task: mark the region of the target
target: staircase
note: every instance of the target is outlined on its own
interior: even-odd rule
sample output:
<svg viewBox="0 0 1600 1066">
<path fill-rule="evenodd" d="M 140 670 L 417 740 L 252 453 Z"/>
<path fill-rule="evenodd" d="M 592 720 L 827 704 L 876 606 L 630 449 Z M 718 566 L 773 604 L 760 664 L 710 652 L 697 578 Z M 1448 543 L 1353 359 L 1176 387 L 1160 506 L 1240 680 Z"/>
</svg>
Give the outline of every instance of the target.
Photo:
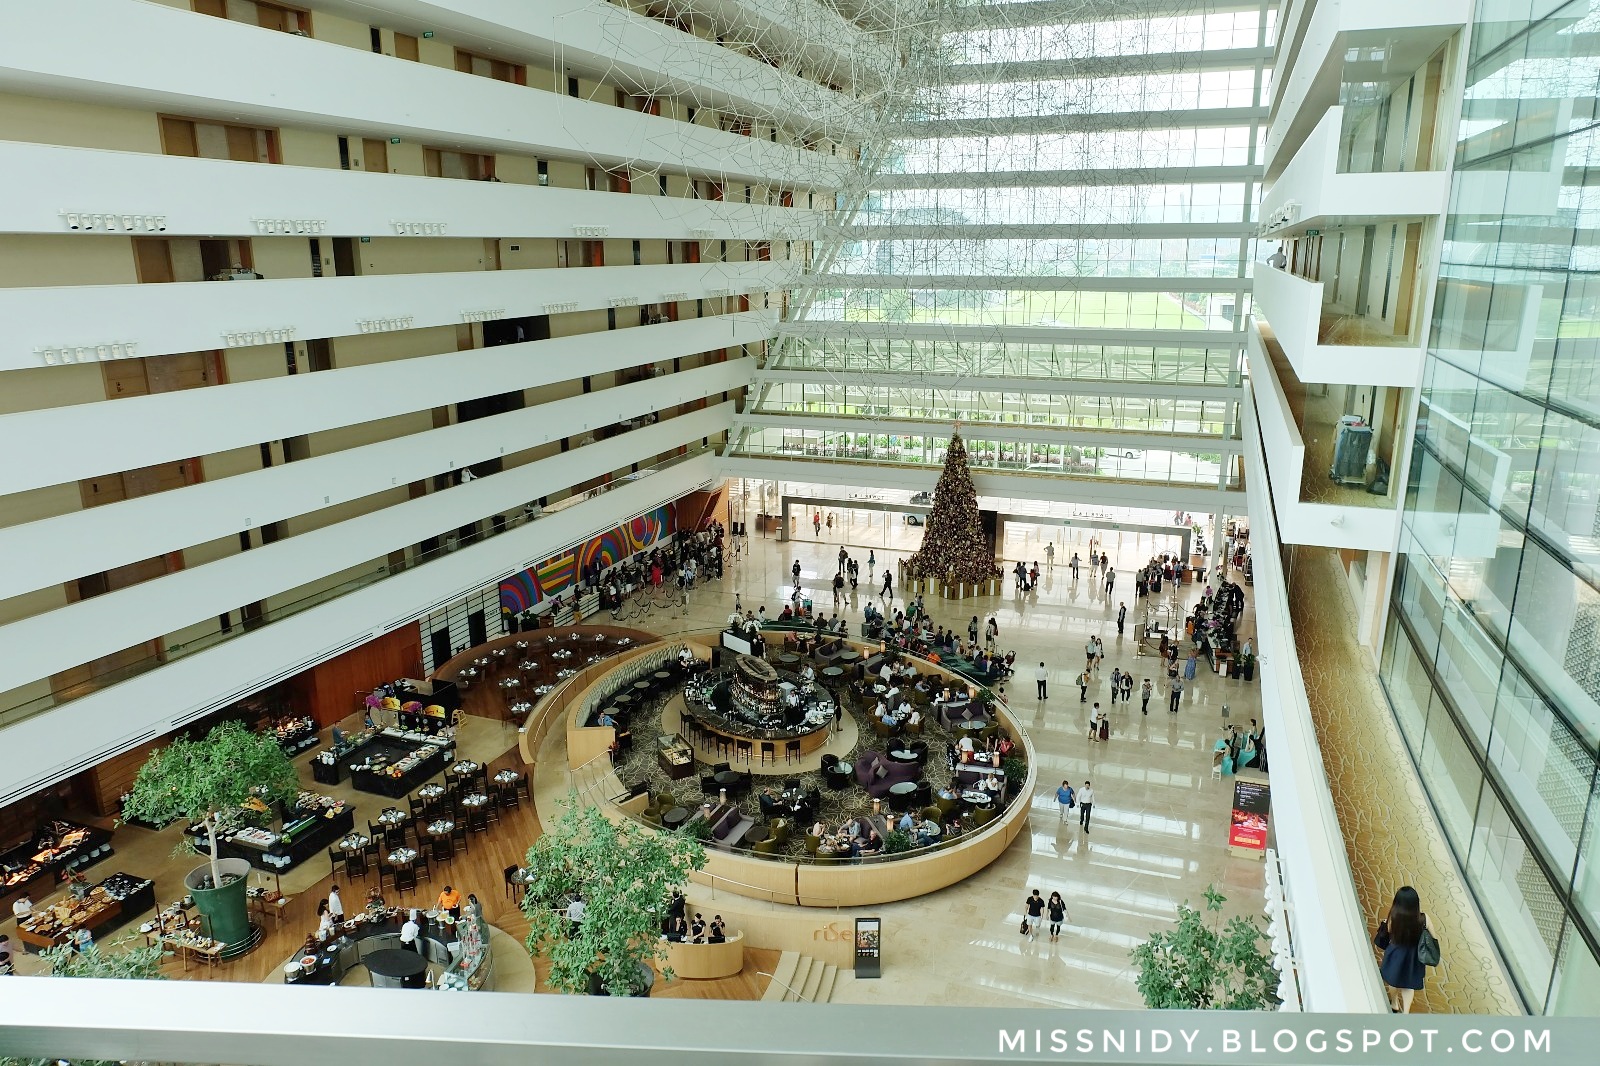
<svg viewBox="0 0 1600 1066">
<path fill-rule="evenodd" d="M 786 1002 L 801 1001 L 819 1003 L 830 1001 L 837 984 L 853 977 L 850 971 L 840 972 L 834 964 L 826 964 L 797 952 L 785 951 L 781 955 L 771 981 L 763 996 L 763 1001 Z"/>
</svg>

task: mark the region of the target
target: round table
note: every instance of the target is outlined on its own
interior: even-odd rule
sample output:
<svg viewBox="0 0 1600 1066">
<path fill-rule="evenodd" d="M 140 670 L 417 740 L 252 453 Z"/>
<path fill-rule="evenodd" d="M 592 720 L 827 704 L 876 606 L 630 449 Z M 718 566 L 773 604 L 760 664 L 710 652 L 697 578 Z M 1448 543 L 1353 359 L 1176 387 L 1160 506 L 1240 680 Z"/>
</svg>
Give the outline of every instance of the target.
<svg viewBox="0 0 1600 1066">
<path fill-rule="evenodd" d="M 894 761 L 905 763 L 917 762 L 917 754 L 913 751 L 901 749 L 894 749 L 887 752 L 888 758 Z"/>
<path fill-rule="evenodd" d="M 902 781 L 892 784 L 889 788 L 891 806 L 897 810 L 905 810 L 909 805 L 918 787 L 918 782 L 912 781 Z"/>
<path fill-rule="evenodd" d="M 648 692 L 652 686 L 652 682 L 644 680 L 640 680 L 633 683 L 632 688 L 638 693 L 642 695 Z"/>
<path fill-rule="evenodd" d="M 371 975 L 373 987 L 402 988 L 424 988 L 424 977 L 429 965 L 427 960 L 416 951 L 406 948 L 387 948 L 370 952 L 362 960 Z"/>
<path fill-rule="evenodd" d="M 781 663 L 790 666 L 800 663 L 800 656 L 793 653 L 781 653 L 779 657 Z"/>
<path fill-rule="evenodd" d="M 337 844 L 338 849 L 344 851 L 358 851 L 365 848 L 371 842 L 369 837 L 361 834 L 350 834 L 341 839 Z"/>
<path fill-rule="evenodd" d="M 418 857 L 418 853 L 415 849 L 407 847 L 397 849 L 386 856 L 386 860 L 393 866 L 410 866 Z"/>
<path fill-rule="evenodd" d="M 455 822 L 450 819 L 443 819 L 427 825 L 427 830 L 430 835 L 437 837 L 445 836 L 451 833 L 455 828 Z"/>
<path fill-rule="evenodd" d="M 961 722 L 956 725 L 957 730 L 972 733 L 980 732 L 989 726 L 986 721 L 979 719 Z"/>
<path fill-rule="evenodd" d="M 472 761 L 464 761 L 455 764 L 451 769 L 451 772 L 459 776 L 464 776 L 472 774 L 476 772 L 480 769 L 480 764 Z"/>
<path fill-rule="evenodd" d="M 853 650 L 849 650 L 838 654 L 837 659 L 841 662 L 851 663 L 861 659 L 860 653 Z"/>
<path fill-rule="evenodd" d="M 732 789 L 744 780 L 744 774 L 740 772 L 731 770 L 718 771 L 714 776 L 714 780 L 720 788 Z"/>
<path fill-rule="evenodd" d="M 841 667 L 835 666 L 826 666 L 821 672 L 824 678 L 830 680 L 835 680 L 843 676 L 844 671 Z"/>
<path fill-rule="evenodd" d="M 460 800 L 462 806 L 474 808 L 481 807 L 487 804 L 488 798 L 486 794 L 482 793 L 471 793 L 462 796 Z"/>
<path fill-rule="evenodd" d="M 506 769 L 496 773 L 493 778 L 496 783 L 504 785 L 517 781 L 519 776 L 515 770 Z"/>
<path fill-rule="evenodd" d="M 681 807 L 675 807 L 662 815 L 662 826 L 669 829 L 675 829 L 682 825 L 688 818 L 690 814 L 688 809 Z"/>
<path fill-rule="evenodd" d="M 426 801 L 431 801 L 443 796 L 446 792 L 445 786 L 435 783 L 429 783 L 420 787 L 417 791 L 418 797 Z"/>
<path fill-rule="evenodd" d="M 672 674 L 668 671 L 662 670 L 654 672 L 653 676 L 656 681 L 664 685 L 671 682 Z"/>
<path fill-rule="evenodd" d="M 376 820 L 381 824 L 392 827 L 402 824 L 407 818 L 407 813 L 394 809 L 383 811 Z"/>
<path fill-rule="evenodd" d="M 632 702 L 633 698 L 631 694 L 623 693 L 614 697 L 612 701 L 617 707 L 625 711 L 628 709 Z"/>
</svg>

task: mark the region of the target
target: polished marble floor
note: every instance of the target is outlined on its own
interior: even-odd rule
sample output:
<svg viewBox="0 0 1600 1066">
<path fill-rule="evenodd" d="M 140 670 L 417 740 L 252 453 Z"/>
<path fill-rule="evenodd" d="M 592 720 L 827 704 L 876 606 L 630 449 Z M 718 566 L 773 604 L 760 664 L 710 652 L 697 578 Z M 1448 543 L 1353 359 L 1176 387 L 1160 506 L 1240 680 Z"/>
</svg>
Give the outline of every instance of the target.
<svg viewBox="0 0 1600 1066">
<path fill-rule="evenodd" d="M 1140 1007 L 1129 951 L 1151 932 L 1173 921 L 1179 901 L 1198 902 L 1209 883 L 1228 897 L 1225 913 L 1258 913 L 1263 902 L 1263 864 L 1230 855 L 1226 843 L 1232 779 L 1210 779 L 1210 749 L 1225 725 L 1261 717 L 1259 687 L 1203 672 L 1186 692 L 1180 712 L 1173 716 L 1159 694 L 1144 717 L 1137 704 L 1106 703 L 1111 668 L 1133 669 L 1136 681 L 1159 675 L 1156 658 L 1135 658 L 1131 626 L 1137 614 L 1130 573 L 1153 542 L 1130 535 L 1112 549 L 1120 574 L 1108 600 L 1099 581 L 1072 581 L 1060 548 L 1037 593 L 930 603 L 935 621 L 964 628 L 971 614 L 997 618 L 1003 648 L 1016 648 L 1022 670 L 1007 699 L 1035 745 L 1041 770 L 1030 825 L 992 866 L 963 883 L 919 899 L 872 908 L 884 921 L 884 977 L 842 984 L 834 1001 L 1003 1006 Z M 756 536 L 730 563 L 726 577 L 696 590 L 687 610 L 658 610 L 635 625 L 666 634 L 721 626 L 735 600 L 777 614 L 792 585 L 789 569 L 798 557 L 804 585 L 827 607 L 841 540 L 824 538 L 784 543 Z M 1101 635 L 1107 651 L 1104 672 L 1088 698 L 1104 702 L 1113 726 L 1108 744 L 1086 739 L 1087 710 L 1071 680 L 1082 667 L 1085 639 Z M 1070 917 L 1060 942 L 1028 941 L 1017 934 L 1024 899 L 1032 887 L 1064 893 Z M 1092 780 L 1096 798 L 1091 832 L 1060 820 L 1052 792 L 1061 779 Z M 1031 666 L 1043 659 L 1050 674 L 1048 700 L 1036 700 Z M 855 624 L 867 599 L 865 582 L 843 612 Z M 1115 611 L 1119 602 L 1129 601 L 1127 637 L 1116 636 Z M 879 575 L 902 553 L 875 547 Z M 1191 603 L 1200 590 L 1185 585 L 1175 606 Z M 1077 548 L 1067 547 L 1087 555 L 1087 532 L 1078 532 Z M 1246 633 L 1254 626 L 1247 588 Z M 846 546 L 865 564 L 867 548 Z"/>
</svg>

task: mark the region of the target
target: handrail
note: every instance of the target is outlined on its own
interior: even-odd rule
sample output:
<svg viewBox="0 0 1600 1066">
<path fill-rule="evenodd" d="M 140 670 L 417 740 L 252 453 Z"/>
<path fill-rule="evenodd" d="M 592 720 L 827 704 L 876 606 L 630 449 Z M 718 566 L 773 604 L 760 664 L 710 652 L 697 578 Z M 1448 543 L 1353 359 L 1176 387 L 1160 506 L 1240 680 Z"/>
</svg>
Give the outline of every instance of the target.
<svg viewBox="0 0 1600 1066">
<path fill-rule="evenodd" d="M 752 885 L 702 869 L 693 872 L 709 877 L 714 881 L 723 881 L 727 884 L 775 895 L 777 890 L 761 886 Z M 837 913 L 840 905 L 839 899 L 834 897 L 797 893 L 784 893 L 793 896 L 796 900 L 809 899 L 832 903 Z M 711 888 L 714 893 L 717 886 L 712 883 Z M 748 854 L 755 855 L 754 851 Z M 774 899 L 768 902 L 776 902 Z"/>
<path fill-rule="evenodd" d="M 814 1002 L 809 1000 L 800 992 L 787 983 L 778 978 L 773 974 L 767 973 L 763 971 L 758 971 L 758 976 L 764 976 L 781 985 L 790 992 L 792 992 L 800 1002 Z"/>
</svg>

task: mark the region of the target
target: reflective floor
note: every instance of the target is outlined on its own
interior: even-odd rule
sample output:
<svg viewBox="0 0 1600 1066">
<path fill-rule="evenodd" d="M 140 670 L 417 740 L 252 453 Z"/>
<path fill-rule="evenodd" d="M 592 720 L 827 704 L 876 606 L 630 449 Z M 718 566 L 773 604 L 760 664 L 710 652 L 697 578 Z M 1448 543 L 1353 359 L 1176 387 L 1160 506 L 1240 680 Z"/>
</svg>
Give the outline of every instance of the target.
<svg viewBox="0 0 1600 1066">
<path fill-rule="evenodd" d="M 1137 613 L 1129 568 L 1140 561 L 1132 535 L 1114 561 L 1120 567 L 1115 592 L 1108 600 L 1100 582 L 1074 581 L 1060 562 L 1042 575 L 1037 593 L 929 604 L 934 621 L 962 629 L 971 614 L 998 619 L 1001 646 L 1018 650 L 1019 681 L 1009 686 L 1008 701 L 1036 747 L 1041 771 L 1030 824 L 1003 856 L 977 877 L 926 897 L 866 910 L 884 919 L 883 978 L 840 984 L 833 1001 L 1013 1006 L 1132 1007 L 1142 1006 L 1128 952 L 1151 932 L 1173 922 L 1179 901 L 1198 902 L 1209 883 L 1228 897 L 1225 914 L 1259 912 L 1263 902 L 1262 863 L 1230 855 L 1226 846 L 1232 779 L 1210 779 L 1210 749 L 1226 723 L 1260 718 L 1258 686 L 1201 671 L 1174 716 L 1160 691 L 1144 716 L 1138 704 L 1108 704 L 1111 668 L 1133 669 L 1136 682 L 1160 674 L 1156 658 L 1135 658 L 1132 634 Z M 660 611 L 634 624 L 666 634 L 722 625 L 736 593 L 747 608 L 763 604 L 775 616 L 791 588 L 789 569 L 798 557 L 804 583 L 820 606 L 830 607 L 839 540 L 779 543 L 756 536 L 722 581 L 695 591 L 686 616 L 680 610 Z M 1024 898 L 1033 887 L 1063 893 L 1070 917 L 1059 942 L 1024 939 L 1018 932 Z M 1091 831 L 1060 819 L 1052 794 L 1061 779 L 1092 780 L 1096 798 Z M 1100 634 L 1107 652 L 1103 673 L 1082 704 L 1073 679 L 1083 666 L 1085 639 Z M 1109 743 L 1092 742 L 1085 736 L 1089 705 L 1102 700 L 1113 724 Z M 1036 699 L 1032 667 L 1043 659 L 1050 673 L 1048 700 Z M 864 584 L 842 613 L 858 624 L 868 587 Z M 1129 602 L 1127 636 L 1118 638 L 1114 619 L 1119 601 Z M 891 568 L 899 553 L 877 548 L 877 571 Z M 1180 610 L 1200 593 L 1187 585 L 1172 603 Z M 1242 633 L 1254 628 L 1248 590 Z M 853 550 L 865 567 L 866 547 Z"/>
</svg>

